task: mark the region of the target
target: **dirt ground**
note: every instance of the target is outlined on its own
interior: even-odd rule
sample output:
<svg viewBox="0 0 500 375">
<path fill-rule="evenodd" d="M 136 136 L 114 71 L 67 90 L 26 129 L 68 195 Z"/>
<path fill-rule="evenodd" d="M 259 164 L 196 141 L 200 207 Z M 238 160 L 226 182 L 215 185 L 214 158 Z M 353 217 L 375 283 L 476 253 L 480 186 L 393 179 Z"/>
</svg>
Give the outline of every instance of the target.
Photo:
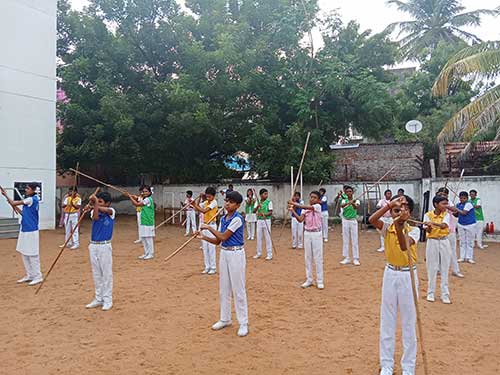
<svg viewBox="0 0 500 375">
<path fill-rule="evenodd" d="M 278 243 L 280 227 L 272 227 L 278 253 L 273 261 L 254 260 L 255 241 L 247 242 L 247 288 L 249 305 L 250 333 L 245 339 L 236 336 L 237 324 L 215 333 L 209 328 L 218 318 L 218 276 L 202 275 L 202 253 L 197 239 L 167 263 L 162 260 L 185 240 L 180 227 L 163 227 L 159 231 L 156 243 L 156 259 L 149 261 L 138 261 L 142 246 L 132 244 L 137 235 L 134 217 L 118 217 L 113 241 L 114 255 L 114 308 L 108 312 L 83 307 L 93 299 L 93 285 L 87 250 L 90 224 L 87 220 L 82 229 L 81 250 L 65 252 L 38 296 L 34 295 L 34 288 L 14 283 L 24 274 L 21 258 L 15 250 L 15 240 L 1 240 L 0 287 L 0 374 L 242 374 L 378 374 L 378 352 L 380 292 L 384 263 L 384 256 L 374 251 L 378 246 L 377 232 L 360 232 L 361 267 L 341 266 L 341 242 L 338 227 L 334 229 L 325 249 L 325 290 L 301 289 L 300 285 L 305 279 L 303 252 L 289 249 L 290 237 L 288 228 Z M 487 250 L 477 252 L 477 265 L 462 265 L 466 279 L 450 278 L 452 305 L 425 302 L 426 274 L 423 260 L 424 244 L 419 245 L 420 306 L 423 320 L 425 344 L 429 360 L 430 374 L 500 374 L 500 300 L 498 290 L 500 286 L 500 244 L 491 244 Z M 62 229 L 41 232 L 42 269 L 45 273 L 58 251 L 63 237 Z M 400 374 L 401 338 L 397 337 L 396 374 Z M 424 374 L 419 353 L 417 374 Z"/>
</svg>

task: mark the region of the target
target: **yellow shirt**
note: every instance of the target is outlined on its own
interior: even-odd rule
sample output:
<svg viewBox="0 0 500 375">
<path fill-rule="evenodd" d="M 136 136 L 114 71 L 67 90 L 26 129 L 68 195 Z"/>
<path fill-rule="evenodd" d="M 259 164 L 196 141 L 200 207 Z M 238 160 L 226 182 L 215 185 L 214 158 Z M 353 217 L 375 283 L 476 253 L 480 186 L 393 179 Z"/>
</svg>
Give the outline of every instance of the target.
<svg viewBox="0 0 500 375">
<path fill-rule="evenodd" d="M 401 250 L 399 242 L 394 224 L 385 223 L 382 232 L 384 239 L 386 260 L 389 264 L 400 267 L 409 266 L 408 251 Z M 403 230 L 404 233 L 409 235 L 409 237 L 413 239 L 415 243 L 410 245 L 410 251 L 413 265 L 417 260 L 417 243 L 421 234 L 417 227 L 411 227 L 407 223 Z"/>
<path fill-rule="evenodd" d="M 424 217 L 424 221 L 428 221 L 440 224 L 444 223 L 448 225 L 445 229 L 436 228 L 431 226 L 431 232 L 427 232 L 427 238 L 431 238 L 438 239 L 449 235 L 449 215 L 446 211 L 438 215 L 435 214 L 434 210 L 426 213 Z"/>
<path fill-rule="evenodd" d="M 142 208 L 142 206 L 136 206 L 136 212 L 141 212 Z"/>
<path fill-rule="evenodd" d="M 203 208 L 210 208 L 210 210 L 205 213 L 204 214 L 204 218 L 203 222 L 207 224 L 211 224 L 215 223 L 215 220 L 211 220 L 217 215 L 218 208 L 217 206 L 217 202 L 215 199 L 211 201 L 210 202 L 206 200 L 203 202 Z"/>
<path fill-rule="evenodd" d="M 69 214 L 78 212 L 79 210 L 74 208 L 72 204 L 76 206 L 81 205 L 81 197 L 77 194 L 73 199 L 69 194 L 65 199 L 64 204 L 66 205 L 64 208 L 64 212 Z"/>
</svg>

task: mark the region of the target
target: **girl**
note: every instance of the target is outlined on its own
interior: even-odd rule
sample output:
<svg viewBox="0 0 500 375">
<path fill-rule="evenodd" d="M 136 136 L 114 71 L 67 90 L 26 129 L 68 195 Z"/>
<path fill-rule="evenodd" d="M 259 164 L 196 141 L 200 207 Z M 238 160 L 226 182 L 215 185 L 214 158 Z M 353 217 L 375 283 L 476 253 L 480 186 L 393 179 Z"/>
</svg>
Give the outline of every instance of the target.
<svg viewBox="0 0 500 375">
<path fill-rule="evenodd" d="M 136 207 L 141 207 L 141 220 L 139 229 L 140 237 L 144 247 L 144 254 L 137 258 L 144 260 L 154 259 L 154 246 L 155 228 L 154 219 L 155 209 L 153 200 L 151 196 L 152 194 L 151 187 L 147 185 L 143 185 L 140 189 L 141 193 L 140 197 L 128 194 L 132 204 Z"/>
<path fill-rule="evenodd" d="M 245 217 L 247 232 L 247 240 L 255 240 L 255 228 L 257 219 L 254 211 L 256 200 L 253 194 L 253 189 L 247 189 L 247 197 L 245 201 Z"/>
</svg>

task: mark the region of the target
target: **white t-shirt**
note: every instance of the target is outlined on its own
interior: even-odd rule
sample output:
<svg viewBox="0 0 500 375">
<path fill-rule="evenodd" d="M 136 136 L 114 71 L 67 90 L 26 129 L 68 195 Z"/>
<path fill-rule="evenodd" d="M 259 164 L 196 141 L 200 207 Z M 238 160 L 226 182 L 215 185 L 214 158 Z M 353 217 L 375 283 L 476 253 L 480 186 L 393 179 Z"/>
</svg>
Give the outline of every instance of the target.
<svg viewBox="0 0 500 375">
<path fill-rule="evenodd" d="M 33 203 L 33 199 L 32 197 L 28 197 L 23 200 L 24 205 L 27 205 L 28 207 L 32 207 L 31 206 Z"/>
<path fill-rule="evenodd" d="M 420 229 L 417 227 L 410 227 L 412 228 L 410 232 L 408 234 L 409 237 L 413 239 L 415 243 L 418 243 L 420 238 Z M 386 222 L 384 222 L 383 229 L 382 227 L 381 234 L 383 236 L 385 236 L 387 229 L 393 224 Z"/>
<path fill-rule="evenodd" d="M 450 216 L 447 212 L 445 215 L 442 223 L 446 224 L 449 228 L 450 227 L 451 215 Z M 424 216 L 424 222 L 430 222 L 432 221 L 428 215 L 427 216 L 427 212 Z"/>
<path fill-rule="evenodd" d="M 116 213 L 115 209 L 111 207 L 106 207 L 109 208 L 111 211 L 112 209 L 112 214 L 108 216 L 110 216 L 114 221 L 116 214 Z M 90 217 L 93 218 L 93 214 L 94 210 L 90 211 Z"/>
<path fill-rule="evenodd" d="M 240 217 L 237 217 L 233 219 L 232 220 L 227 228 L 227 230 L 229 230 L 233 233 L 235 233 L 243 224 L 243 223 Z M 222 223 L 223 222 L 219 223 L 219 227 L 218 230 L 221 231 L 222 231 Z"/>
<path fill-rule="evenodd" d="M 143 198 L 139 198 L 138 202 L 145 206 L 151 206 L 151 201 L 150 197 L 147 197 Z"/>
<path fill-rule="evenodd" d="M 473 203 L 467 202 L 466 203 L 463 209 L 465 211 L 469 211 L 473 209 L 474 208 L 472 204 Z"/>
</svg>

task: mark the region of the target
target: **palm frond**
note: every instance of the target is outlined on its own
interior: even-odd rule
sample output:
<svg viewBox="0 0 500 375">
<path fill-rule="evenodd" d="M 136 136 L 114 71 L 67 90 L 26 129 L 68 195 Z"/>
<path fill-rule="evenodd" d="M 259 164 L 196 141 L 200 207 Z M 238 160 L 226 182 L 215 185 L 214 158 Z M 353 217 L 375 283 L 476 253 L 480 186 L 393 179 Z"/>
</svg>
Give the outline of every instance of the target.
<svg viewBox="0 0 500 375">
<path fill-rule="evenodd" d="M 474 34 L 465 31 L 457 27 L 453 26 L 449 27 L 456 36 L 461 40 L 469 42 L 473 44 L 478 44 L 483 42 L 479 37 Z"/>
<path fill-rule="evenodd" d="M 480 26 L 481 22 L 481 16 L 496 16 L 500 15 L 499 10 L 485 9 L 480 9 L 473 11 L 459 14 L 451 18 L 449 21 L 450 24 L 456 27 L 469 26 Z"/>
</svg>

